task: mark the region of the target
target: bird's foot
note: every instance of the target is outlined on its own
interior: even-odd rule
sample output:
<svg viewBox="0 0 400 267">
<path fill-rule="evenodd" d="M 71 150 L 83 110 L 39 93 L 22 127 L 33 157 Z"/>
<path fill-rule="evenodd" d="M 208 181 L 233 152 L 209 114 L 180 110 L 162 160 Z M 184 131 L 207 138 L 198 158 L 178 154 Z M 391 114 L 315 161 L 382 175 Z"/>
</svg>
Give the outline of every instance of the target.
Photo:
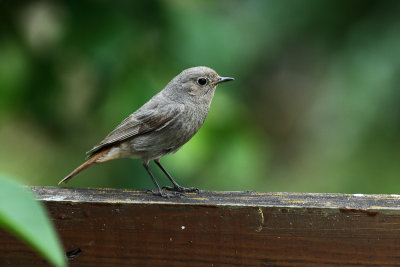
<svg viewBox="0 0 400 267">
<path fill-rule="evenodd" d="M 199 189 L 194 187 L 186 188 L 187 187 L 177 186 L 172 186 L 174 187 L 168 186 L 166 186 L 162 188 L 168 191 L 184 193 L 199 193 Z"/>
<path fill-rule="evenodd" d="M 160 196 L 164 198 L 171 198 L 184 196 L 184 194 L 183 193 L 174 191 L 175 192 L 166 192 L 162 190 L 147 190 L 149 191 L 155 196 Z"/>
</svg>

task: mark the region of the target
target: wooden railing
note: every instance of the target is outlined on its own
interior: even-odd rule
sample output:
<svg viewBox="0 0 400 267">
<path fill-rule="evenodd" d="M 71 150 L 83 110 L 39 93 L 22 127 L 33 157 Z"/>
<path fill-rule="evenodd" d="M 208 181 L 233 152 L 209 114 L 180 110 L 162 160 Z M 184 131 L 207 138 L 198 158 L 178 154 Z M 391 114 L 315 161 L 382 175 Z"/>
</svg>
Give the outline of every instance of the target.
<svg viewBox="0 0 400 267">
<path fill-rule="evenodd" d="M 60 188 L 56 187 L 31 187 L 32 190 L 47 207 L 62 240 L 70 266 L 321 266 L 325 265 L 348 266 L 400 266 L 400 195 L 369 195 L 239 192 L 201 192 L 197 194 L 188 194 L 182 198 L 165 199 L 137 190 Z M 28 247 L 8 233 L 0 230 L 0 266 L 42 266 L 47 264 Z"/>
</svg>

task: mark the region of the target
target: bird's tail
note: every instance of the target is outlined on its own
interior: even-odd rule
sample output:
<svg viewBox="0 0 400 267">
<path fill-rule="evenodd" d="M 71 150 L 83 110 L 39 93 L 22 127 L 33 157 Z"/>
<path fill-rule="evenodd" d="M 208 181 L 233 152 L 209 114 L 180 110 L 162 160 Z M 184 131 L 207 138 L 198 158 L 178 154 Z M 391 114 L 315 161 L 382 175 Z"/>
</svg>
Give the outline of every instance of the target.
<svg viewBox="0 0 400 267">
<path fill-rule="evenodd" d="M 66 183 L 75 176 L 84 170 L 97 163 L 99 162 L 97 161 L 107 154 L 110 150 L 111 149 L 105 149 L 98 153 L 93 156 L 81 165 L 74 170 L 57 184 L 61 185 L 59 184 L 63 183 Z"/>
</svg>

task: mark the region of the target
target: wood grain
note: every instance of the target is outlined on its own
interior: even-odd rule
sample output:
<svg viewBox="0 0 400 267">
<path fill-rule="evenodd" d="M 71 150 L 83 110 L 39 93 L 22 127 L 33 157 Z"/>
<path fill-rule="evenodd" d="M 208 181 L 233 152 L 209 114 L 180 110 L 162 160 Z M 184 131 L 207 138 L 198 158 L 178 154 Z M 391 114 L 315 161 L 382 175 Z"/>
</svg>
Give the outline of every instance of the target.
<svg viewBox="0 0 400 267">
<path fill-rule="evenodd" d="M 62 239 L 65 249 L 68 253 L 70 266 L 274 266 L 354 266 L 400 266 L 400 195 L 363 195 L 241 192 L 202 192 L 175 199 L 164 199 L 148 194 L 144 191 L 108 189 L 81 189 L 50 187 L 31 187 L 40 200 L 46 205 Z M 28 247 L 4 231 L 0 231 L 0 266 L 44 266 L 45 262 Z"/>
</svg>

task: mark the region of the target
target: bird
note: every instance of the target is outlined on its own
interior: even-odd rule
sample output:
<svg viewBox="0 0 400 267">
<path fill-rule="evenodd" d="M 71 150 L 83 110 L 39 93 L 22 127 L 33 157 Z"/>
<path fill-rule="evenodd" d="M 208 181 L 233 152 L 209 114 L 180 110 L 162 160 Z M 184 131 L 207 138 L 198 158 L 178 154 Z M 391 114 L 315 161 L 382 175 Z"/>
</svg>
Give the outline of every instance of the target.
<svg viewBox="0 0 400 267">
<path fill-rule="evenodd" d="M 196 134 L 206 119 L 217 86 L 222 83 L 234 80 L 230 77 L 221 77 L 211 67 L 199 66 L 186 69 L 171 80 L 165 87 L 142 106 L 125 119 L 98 144 L 87 152 L 87 161 L 75 169 L 58 183 L 66 183 L 82 171 L 94 165 L 120 158 L 140 158 L 143 166 L 157 189 L 151 190 L 152 194 L 166 198 L 183 195 L 187 192 L 200 192 L 197 188 L 192 187 L 188 188 L 180 186 L 160 163 L 160 158 L 168 154 L 176 152 Z M 154 161 L 174 186 L 167 186 L 161 189 L 149 167 L 149 161 Z"/>
</svg>

